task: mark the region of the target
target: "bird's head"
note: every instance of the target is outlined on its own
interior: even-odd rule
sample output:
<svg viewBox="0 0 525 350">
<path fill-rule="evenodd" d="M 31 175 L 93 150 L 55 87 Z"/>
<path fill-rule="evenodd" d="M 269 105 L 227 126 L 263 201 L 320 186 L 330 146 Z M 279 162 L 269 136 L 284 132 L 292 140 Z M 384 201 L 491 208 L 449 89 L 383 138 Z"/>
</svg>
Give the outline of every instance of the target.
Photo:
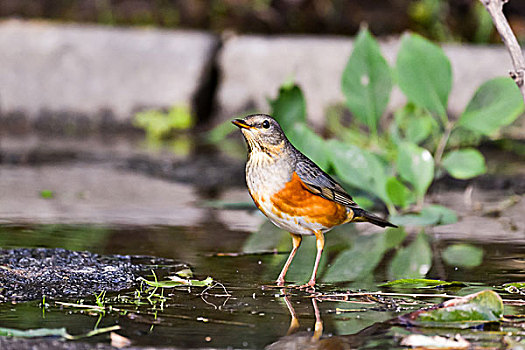
<svg viewBox="0 0 525 350">
<path fill-rule="evenodd" d="M 254 150 L 264 150 L 271 152 L 275 149 L 283 146 L 287 139 L 278 122 L 268 115 L 262 114 L 252 114 L 254 115 L 249 115 L 242 119 L 236 119 L 231 122 L 238 127 L 239 127 L 251 151 Z"/>
</svg>

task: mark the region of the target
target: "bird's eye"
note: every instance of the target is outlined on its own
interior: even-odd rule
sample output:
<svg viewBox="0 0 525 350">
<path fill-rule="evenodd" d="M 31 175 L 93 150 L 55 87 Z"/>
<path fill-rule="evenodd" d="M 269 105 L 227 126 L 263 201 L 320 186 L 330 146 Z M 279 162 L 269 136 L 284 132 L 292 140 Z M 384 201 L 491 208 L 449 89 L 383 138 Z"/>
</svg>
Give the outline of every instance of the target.
<svg viewBox="0 0 525 350">
<path fill-rule="evenodd" d="M 262 124 L 263 128 L 268 129 L 270 126 L 270 124 L 268 120 L 265 120 Z"/>
</svg>

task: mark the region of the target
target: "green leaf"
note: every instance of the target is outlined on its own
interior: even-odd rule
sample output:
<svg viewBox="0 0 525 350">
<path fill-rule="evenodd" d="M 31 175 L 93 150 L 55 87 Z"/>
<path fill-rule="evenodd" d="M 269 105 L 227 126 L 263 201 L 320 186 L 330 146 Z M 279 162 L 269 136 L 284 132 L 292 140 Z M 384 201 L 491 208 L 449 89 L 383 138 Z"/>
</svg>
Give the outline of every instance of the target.
<svg viewBox="0 0 525 350">
<path fill-rule="evenodd" d="M 217 125 L 211 130 L 207 132 L 205 136 L 207 141 L 211 143 L 219 143 L 225 140 L 227 136 L 239 130 L 231 124 L 231 120 L 225 120 L 225 121 Z"/>
<path fill-rule="evenodd" d="M 463 267 L 468 268 L 472 268 L 481 265 L 483 258 L 483 251 L 481 248 L 468 244 L 455 244 L 447 247 L 442 253 L 442 257 L 444 261 L 447 265 Z"/>
<path fill-rule="evenodd" d="M 487 170 L 484 157 L 478 150 L 471 148 L 452 151 L 445 155 L 442 162 L 443 166 L 452 177 L 459 179 L 469 179 L 485 173 Z"/>
<path fill-rule="evenodd" d="M 520 289 L 524 289 L 525 287 L 525 282 L 515 282 L 511 283 L 506 283 L 501 286 L 506 288 L 509 287 L 514 287 Z"/>
<path fill-rule="evenodd" d="M 445 225 L 454 223 L 458 221 L 456 212 L 450 209 L 440 205 L 429 205 L 424 208 L 421 212 L 424 216 L 429 216 L 427 217 L 433 216 L 435 219 L 434 225 Z"/>
<path fill-rule="evenodd" d="M 398 150 L 397 169 L 401 177 L 412 185 L 419 198 L 424 196 L 434 177 L 434 161 L 432 156 L 429 151 L 412 143 L 405 142 L 399 145 Z"/>
<path fill-rule="evenodd" d="M 168 112 L 168 120 L 169 118 L 171 128 L 175 129 L 184 130 L 191 128 L 194 124 L 195 121 L 191 113 L 189 106 L 185 105 L 178 105 L 180 106 L 175 106 L 171 108 Z"/>
<path fill-rule="evenodd" d="M 166 112 L 159 110 L 148 110 L 136 113 L 133 120 L 133 125 L 145 130 L 147 138 L 154 140 L 159 140 L 164 137 L 169 135 L 174 130 L 187 129 L 193 126 L 195 121 L 191 113 L 190 109 L 187 105 L 173 106 L 168 112 Z"/>
<path fill-rule="evenodd" d="M 449 60 L 441 48 L 421 36 L 415 34 L 403 35 L 400 49 L 397 58 L 396 66 L 399 86 L 410 101 L 435 113 L 441 116 L 446 116 L 447 103 L 449 94 L 452 86 L 452 68 Z"/>
<path fill-rule="evenodd" d="M 454 281 L 449 282 L 440 280 L 428 279 L 413 278 L 411 279 L 400 279 L 387 282 L 379 285 L 381 287 L 391 287 L 415 289 L 439 288 L 453 286 L 466 286 L 466 284 L 462 282 Z"/>
<path fill-rule="evenodd" d="M 397 215 L 391 216 L 390 221 L 396 225 L 411 226 L 422 226 L 443 225 L 455 223 L 458 219 L 456 213 L 452 210 L 442 206 L 438 205 L 430 205 L 422 209 L 420 213 L 414 214 Z"/>
<path fill-rule="evenodd" d="M 397 129 L 403 131 L 405 141 L 417 144 L 419 144 L 427 139 L 431 134 L 439 129 L 439 125 L 429 112 L 425 109 L 417 106 L 412 103 L 407 103 L 404 107 L 398 110 L 394 113 L 395 117 L 395 125 Z"/>
<path fill-rule="evenodd" d="M 519 89 L 511 78 L 501 77 L 486 81 L 476 92 L 458 121 L 458 125 L 464 128 L 489 136 L 497 132 L 503 126 L 511 124 L 524 110 L 523 98 Z"/>
<path fill-rule="evenodd" d="M 388 250 L 395 248 L 397 248 L 405 239 L 407 235 L 406 231 L 402 227 L 394 228 L 390 227 L 383 231 L 383 233 L 385 249 Z"/>
<path fill-rule="evenodd" d="M 504 306 L 501 297 L 495 292 L 491 290 L 486 290 L 460 298 L 448 300 L 429 309 L 419 310 L 403 316 L 399 317 L 399 321 L 413 325 L 427 327 L 449 327 L 466 328 L 476 324 L 491 322 L 500 321 L 503 315 Z"/>
<path fill-rule="evenodd" d="M 390 203 L 390 199 L 386 193 L 387 170 L 385 165 L 378 156 L 368 151 L 362 149 L 354 145 L 343 143 L 332 139 L 329 143 L 331 161 L 334 167 L 336 174 L 345 182 L 357 188 L 373 194 L 378 197 L 386 203 Z"/>
<path fill-rule="evenodd" d="M 275 249 L 284 236 L 290 237 L 286 232 L 279 228 L 269 221 L 265 221 L 261 226 L 258 231 L 251 234 L 245 242 L 241 250 L 245 253 L 253 253 Z"/>
<path fill-rule="evenodd" d="M 525 289 L 525 282 L 514 282 L 510 283 L 506 283 L 502 285 L 501 284 L 501 289 L 502 289 L 509 293 L 514 294 L 518 293 L 519 294 L 523 294 L 523 293 Z"/>
<path fill-rule="evenodd" d="M 413 118 L 413 119 L 407 126 L 405 134 L 407 141 L 418 144 L 425 140 L 431 133 L 435 120 L 430 117 L 431 116 L 425 115 L 421 115 Z"/>
<path fill-rule="evenodd" d="M 371 236 L 359 236 L 356 241 L 353 247 L 340 253 L 334 261 L 323 278 L 324 282 L 332 282 L 351 281 L 363 278 L 372 273 L 375 268 L 382 259 L 385 250 L 383 245 L 381 244 L 383 239 L 379 233 Z"/>
<path fill-rule="evenodd" d="M 45 199 L 52 199 L 54 196 L 54 192 L 51 190 L 43 190 L 40 192 L 40 196 Z"/>
<path fill-rule="evenodd" d="M 374 270 L 381 261 L 385 252 L 397 246 L 403 241 L 406 236 L 406 232 L 402 229 L 398 228 L 396 229 L 390 228 L 384 232 L 379 232 L 375 234 L 366 236 L 358 236 L 354 244 L 351 248 L 340 253 L 336 258 L 322 279 L 326 282 L 335 282 L 350 281 L 362 279 L 373 273 Z"/>
<path fill-rule="evenodd" d="M 210 285 L 214 282 L 212 277 L 208 277 L 204 280 L 190 279 L 181 278 L 177 276 L 170 276 L 170 281 L 149 281 L 144 278 L 140 277 L 138 279 L 143 282 L 150 286 L 158 288 L 173 288 L 175 287 L 186 286 L 205 287 Z"/>
<path fill-rule="evenodd" d="M 303 93 L 298 85 L 285 84 L 279 89 L 279 93 L 276 99 L 269 101 L 272 109 L 272 115 L 279 123 L 286 134 L 293 132 L 293 128 L 296 123 L 306 123 L 306 102 Z"/>
<path fill-rule="evenodd" d="M 342 90 L 346 98 L 348 109 L 375 134 L 379 120 L 382 115 L 387 105 L 392 87 L 392 82 L 390 69 L 384 57 L 382 55 L 378 43 L 367 29 L 362 29 L 356 39 L 352 54 L 349 59 L 342 76 Z"/>
<path fill-rule="evenodd" d="M 324 170 L 327 171 L 329 164 L 329 159 L 325 140 L 320 137 L 305 124 L 297 123 L 293 127 L 292 132 L 287 135 L 292 144 Z"/>
<path fill-rule="evenodd" d="M 386 192 L 392 203 L 403 208 L 404 208 L 412 202 L 414 198 L 413 193 L 402 183 L 398 179 L 394 177 L 390 177 L 386 182 Z"/>
<path fill-rule="evenodd" d="M 50 337 L 48 336 L 61 337 L 66 338 L 69 334 L 67 333 L 66 328 L 42 328 L 22 330 L 8 328 L 4 328 L 0 327 L 0 336 L 19 337 L 29 338 L 38 337 Z"/>
<path fill-rule="evenodd" d="M 432 262 L 432 252 L 426 235 L 421 231 L 416 237 L 407 247 L 401 248 L 397 251 L 389 266 L 388 273 L 390 279 L 413 278 L 423 278 L 430 269 Z"/>
</svg>

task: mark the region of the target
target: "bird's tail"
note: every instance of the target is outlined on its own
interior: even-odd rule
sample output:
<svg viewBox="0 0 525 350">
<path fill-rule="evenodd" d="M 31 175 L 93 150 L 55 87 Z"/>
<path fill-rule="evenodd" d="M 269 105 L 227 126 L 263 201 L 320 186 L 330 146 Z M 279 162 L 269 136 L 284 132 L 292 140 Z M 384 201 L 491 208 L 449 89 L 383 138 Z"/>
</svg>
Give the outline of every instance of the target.
<svg viewBox="0 0 525 350">
<path fill-rule="evenodd" d="M 357 222 L 369 222 L 375 225 L 382 227 L 397 227 L 397 226 L 380 217 L 373 214 L 361 208 L 352 208 L 354 215 L 352 221 Z"/>
</svg>

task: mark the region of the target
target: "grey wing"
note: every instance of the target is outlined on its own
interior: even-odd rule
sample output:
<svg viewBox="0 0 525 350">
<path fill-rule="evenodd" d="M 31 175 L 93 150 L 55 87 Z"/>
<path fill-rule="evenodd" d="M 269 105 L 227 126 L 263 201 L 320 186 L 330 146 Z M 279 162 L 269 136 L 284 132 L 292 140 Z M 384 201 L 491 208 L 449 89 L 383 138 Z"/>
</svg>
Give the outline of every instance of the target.
<svg viewBox="0 0 525 350">
<path fill-rule="evenodd" d="M 334 180 L 316 165 L 308 159 L 300 160 L 296 163 L 296 172 L 299 177 L 311 192 L 329 200 L 351 207 L 356 207 L 357 205 L 349 194 Z"/>
</svg>

